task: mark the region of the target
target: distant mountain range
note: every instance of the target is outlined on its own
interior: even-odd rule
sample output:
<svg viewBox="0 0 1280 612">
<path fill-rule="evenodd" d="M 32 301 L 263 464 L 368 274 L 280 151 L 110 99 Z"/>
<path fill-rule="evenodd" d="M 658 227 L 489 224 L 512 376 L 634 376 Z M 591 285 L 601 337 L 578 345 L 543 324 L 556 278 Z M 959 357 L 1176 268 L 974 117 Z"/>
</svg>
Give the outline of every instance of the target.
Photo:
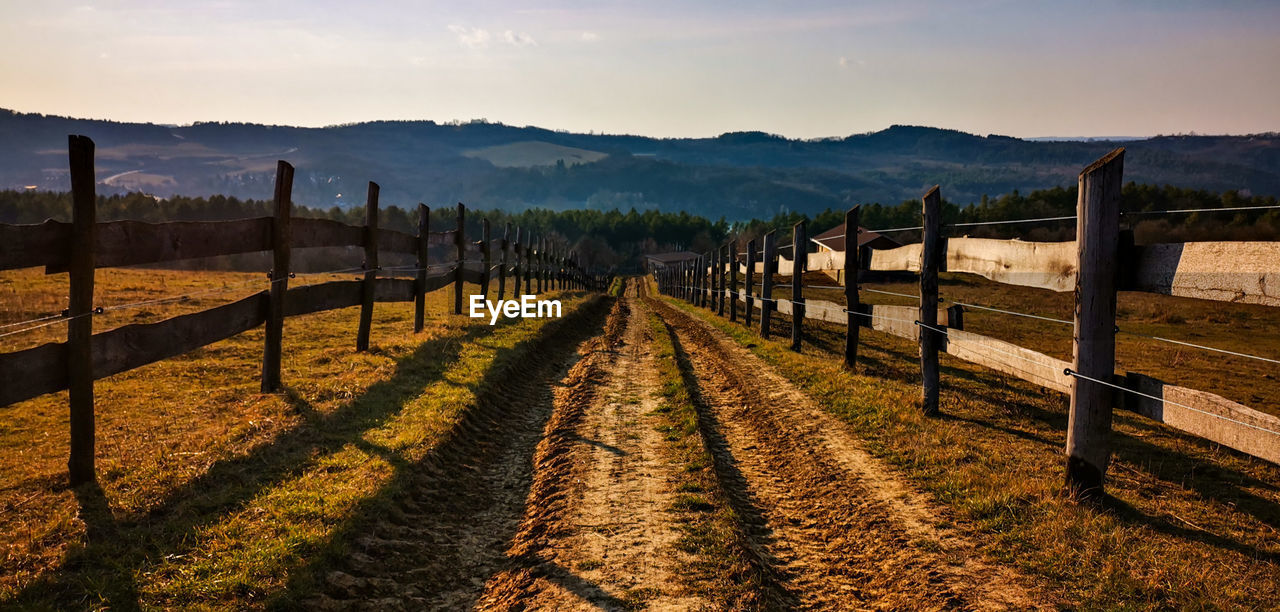
<svg viewBox="0 0 1280 612">
<path fill-rule="evenodd" d="M 760 132 L 729 133 L 713 138 L 665 139 L 620 135 L 580 134 L 483 122 L 440 124 L 429 121 L 383 121 L 317 128 L 218 123 L 173 126 L 65 118 L 0 110 L 0 188 L 68 190 L 65 149 L 67 134 L 85 134 L 96 141 L 99 192 L 141 191 L 156 195 L 224 195 L 260 199 L 270 198 L 276 159 L 286 159 L 296 166 L 294 200 L 313 206 L 361 206 L 367 180 L 379 182 L 384 204 L 445 206 L 460 201 L 479 208 L 657 208 L 732 220 L 769 217 L 783 211 L 811 212 L 869 202 L 891 204 L 919 196 L 929 185 L 940 184 L 946 200 L 964 203 L 1013 191 L 1073 184 L 1079 170 L 1117 145 L 1127 146 L 1126 180 L 1219 191 L 1244 190 L 1256 195 L 1280 195 L 1280 133 L 1240 136 L 1168 136 L 1124 141 L 1020 139 L 995 135 L 979 136 L 949 129 L 903 126 L 841 138 L 794 140 Z"/>
</svg>

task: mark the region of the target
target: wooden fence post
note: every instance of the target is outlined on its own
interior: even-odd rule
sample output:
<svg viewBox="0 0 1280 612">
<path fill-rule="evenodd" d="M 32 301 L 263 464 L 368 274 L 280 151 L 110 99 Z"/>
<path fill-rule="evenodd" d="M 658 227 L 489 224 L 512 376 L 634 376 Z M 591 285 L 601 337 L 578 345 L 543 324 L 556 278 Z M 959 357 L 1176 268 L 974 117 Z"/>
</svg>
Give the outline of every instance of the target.
<svg viewBox="0 0 1280 612">
<path fill-rule="evenodd" d="M 1077 243 L 1078 247 L 1073 372 L 1090 378 L 1110 382 L 1114 373 L 1117 257 L 1119 246 L 1119 206 L 1122 184 L 1124 149 L 1118 148 L 1089 166 L 1078 177 Z M 1073 376 L 1066 449 L 1066 483 L 1069 491 L 1079 499 L 1097 499 L 1103 495 L 1105 475 L 1109 462 L 1112 415 L 1112 389 L 1101 384 Z"/>
<path fill-rule="evenodd" d="M 537 293 L 540 294 L 544 292 L 544 280 L 546 275 L 545 238 L 539 238 L 535 254 L 537 287 Z"/>
<path fill-rule="evenodd" d="M 486 217 L 482 221 L 482 256 L 484 273 L 482 277 L 481 292 L 486 300 L 489 298 L 489 292 L 490 277 L 492 273 L 491 242 L 490 222 Z"/>
<path fill-rule="evenodd" d="M 455 271 L 454 292 L 454 314 L 462 314 L 463 277 L 466 257 L 465 248 L 466 244 L 465 231 L 465 207 L 463 203 L 457 203 L 457 209 L 455 243 L 457 256 L 457 263 Z"/>
<path fill-rule="evenodd" d="M 281 386 L 281 368 L 282 338 L 286 298 L 290 268 L 291 249 L 290 244 L 291 193 L 294 171 L 294 167 L 281 159 L 277 165 L 274 195 L 274 217 L 272 223 L 273 266 L 270 275 L 271 281 L 267 315 L 265 323 L 263 366 L 261 377 L 261 391 L 265 393 L 278 390 Z"/>
<path fill-rule="evenodd" d="M 430 211 L 426 204 L 419 203 L 418 208 L 418 215 L 417 268 L 417 281 L 415 287 L 414 322 L 414 330 L 417 334 L 423 330 L 425 321 L 425 306 L 426 284 L 429 271 L 429 245 Z"/>
<path fill-rule="evenodd" d="M 731 322 L 737 322 L 737 317 L 739 292 L 738 277 L 737 247 L 736 238 L 728 243 L 728 255 L 730 270 L 729 306 Z"/>
<path fill-rule="evenodd" d="M 939 413 L 940 374 L 938 356 L 941 339 L 936 331 L 937 325 L 938 291 L 938 273 L 944 257 L 941 230 L 941 200 L 939 187 L 935 186 L 922 197 L 923 231 L 920 274 L 920 303 L 917 323 L 922 377 L 922 408 L 925 415 L 935 415 Z"/>
<path fill-rule="evenodd" d="M 761 296 L 762 300 L 761 309 L 761 336 L 767 340 L 770 336 L 771 315 L 774 309 L 774 304 L 772 300 L 773 276 L 777 267 L 777 257 L 775 241 L 776 230 L 772 230 L 764 235 L 764 245 L 762 259 L 763 263 Z"/>
<path fill-rule="evenodd" d="M 708 251 L 703 257 L 703 265 L 699 270 L 703 275 L 703 286 L 700 287 L 703 289 L 703 308 L 713 312 L 716 311 L 716 301 L 714 301 L 712 292 L 717 290 L 713 288 L 714 280 L 712 277 L 712 251 Z"/>
<path fill-rule="evenodd" d="M 707 266 L 706 267 L 707 275 L 706 281 L 708 301 L 707 308 L 714 314 L 716 310 L 716 294 L 715 296 L 717 282 L 716 273 L 716 267 L 718 263 L 718 249 L 707 252 Z"/>
<path fill-rule="evenodd" d="M 683 261 L 679 262 L 675 273 L 677 281 L 675 289 L 676 293 L 675 296 L 680 299 L 685 299 L 686 271 L 686 262 Z"/>
<path fill-rule="evenodd" d="M 512 295 L 513 299 L 519 299 L 521 292 L 522 275 L 524 274 L 523 265 L 523 259 L 521 256 L 521 228 L 517 227 L 516 229 L 513 247 L 513 288 Z"/>
<path fill-rule="evenodd" d="M 754 306 L 754 300 L 753 296 L 754 288 L 754 271 L 756 260 L 756 241 L 753 239 L 747 243 L 746 266 L 744 285 L 745 295 L 746 301 L 744 313 L 744 325 L 749 329 L 752 324 L 752 317 Z"/>
<path fill-rule="evenodd" d="M 803 279 L 807 266 L 807 250 L 806 221 L 802 220 L 793 226 L 793 250 L 792 285 L 792 329 L 791 350 L 798 352 L 801 350 L 801 346 L 805 313 L 805 299 L 803 293 Z"/>
<path fill-rule="evenodd" d="M 69 294 L 67 354 L 69 401 L 70 446 L 68 463 L 69 483 L 74 486 L 95 480 L 95 442 L 94 379 L 92 369 L 93 302 L 95 278 L 94 252 L 96 228 L 96 197 L 94 155 L 95 143 L 86 136 L 71 135 L 68 140 L 69 165 L 73 199 L 69 273 Z"/>
<path fill-rule="evenodd" d="M 525 247 L 525 261 L 526 265 L 525 274 L 525 294 L 533 294 L 533 276 L 537 274 L 536 260 L 536 256 L 534 252 L 534 246 L 536 242 L 531 235 L 530 235 Z"/>
<path fill-rule="evenodd" d="M 843 269 L 845 291 L 847 323 L 845 349 L 845 365 L 852 370 L 856 366 L 860 324 L 857 313 L 861 312 L 858 278 L 860 249 L 859 245 L 860 223 L 860 205 L 852 207 L 845 214 L 845 257 Z"/>
<path fill-rule="evenodd" d="M 501 246 L 502 254 L 499 272 L 499 278 L 498 301 L 505 299 L 506 278 L 508 272 L 509 260 L 511 226 L 510 222 L 505 223 Z"/>
<path fill-rule="evenodd" d="M 356 346 L 356 351 L 364 351 L 368 350 L 372 320 L 378 270 L 379 266 L 378 261 L 377 236 L 378 232 L 378 204 L 379 186 L 371 181 L 368 185 L 366 205 L 366 217 L 364 230 L 365 270 L 361 289 L 362 298 Z"/>
<path fill-rule="evenodd" d="M 726 245 L 718 245 L 716 252 L 717 265 L 716 266 L 716 278 L 717 286 L 716 290 L 717 306 L 717 314 L 722 317 L 725 315 L 725 293 L 727 284 L 726 279 Z"/>
</svg>

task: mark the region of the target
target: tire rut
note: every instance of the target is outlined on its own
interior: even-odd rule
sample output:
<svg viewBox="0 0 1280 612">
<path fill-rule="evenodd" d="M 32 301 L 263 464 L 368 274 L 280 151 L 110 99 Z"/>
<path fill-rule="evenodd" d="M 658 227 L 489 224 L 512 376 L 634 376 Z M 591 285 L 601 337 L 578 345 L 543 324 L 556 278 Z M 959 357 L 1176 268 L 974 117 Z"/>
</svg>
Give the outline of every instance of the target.
<svg viewBox="0 0 1280 612">
<path fill-rule="evenodd" d="M 520 530 L 508 554 L 515 566 L 491 579 L 480 606 L 501 609 L 629 609 L 645 606 L 655 609 L 706 609 L 708 603 L 685 593 L 678 580 L 681 553 L 673 547 L 679 533 L 669 512 L 674 466 L 665 461 L 663 436 L 655 430 L 658 388 L 643 303 L 633 299 L 633 289 L 616 303 L 604 336 L 583 348 L 587 351 L 557 391 L 556 411 L 538 448 L 533 485 Z"/>
<path fill-rule="evenodd" d="M 595 298 L 559 321 L 549 323 L 526 350 L 524 358 L 508 360 L 500 369 L 488 372 L 476 402 L 428 457 L 406 469 L 409 473 L 389 511 L 355 537 L 345 556 L 324 577 L 320 592 L 305 602 L 312 609 L 373 609 L 384 610 L 467 609 L 475 606 L 483 592 L 486 578 L 506 567 L 505 553 L 519 525 L 531 479 L 530 459 L 552 412 L 554 385 L 580 356 L 574 349 L 596 333 L 608 312 L 609 299 Z"/>
<path fill-rule="evenodd" d="M 691 372 L 702 422 L 722 480 L 760 552 L 785 593 L 778 606 L 814 609 L 1028 609 L 1042 607 L 1023 585 L 1026 580 L 1009 569 L 983 562 L 975 546 L 954 532 L 943 529 L 930 504 L 863 450 L 839 423 L 747 349 L 685 312 L 655 300 L 658 309 L 678 339 L 678 357 Z"/>
</svg>

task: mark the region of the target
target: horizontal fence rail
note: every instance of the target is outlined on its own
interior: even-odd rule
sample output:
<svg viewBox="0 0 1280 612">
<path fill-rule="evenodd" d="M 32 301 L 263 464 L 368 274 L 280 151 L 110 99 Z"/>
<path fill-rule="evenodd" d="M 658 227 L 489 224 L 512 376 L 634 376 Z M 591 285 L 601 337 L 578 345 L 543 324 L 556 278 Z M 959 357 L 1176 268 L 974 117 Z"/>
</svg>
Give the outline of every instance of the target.
<svg viewBox="0 0 1280 612">
<path fill-rule="evenodd" d="M 4 337 L 68 322 L 68 340 L 0 354 L 0 407 L 69 388 L 72 436 L 68 468 L 72 485 L 94 480 L 93 381 L 195 350 L 266 324 L 262 381 L 264 391 L 278 391 L 282 328 L 284 319 L 355 306 L 362 307 L 356 350 L 366 350 L 374 303 L 415 302 L 414 332 L 422 331 L 424 294 L 454 285 L 460 301 L 462 283 L 475 283 L 488 300 L 490 281 L 496 279 L 501 299 L 508 275 L 515 279 L 513 296 L 519 295 L 519 279 L 537 277 L 540 286 L 603 292 L 612 278 L 582 266 L 576 253 L 547 239 L 516 231 L 514 239 L 488 240 L 488 221 L 484 240 L 468 240 L 462 220 L 466 208 L 458 203 L 458 229 L 430 232 L 429 208 L 419 204 L 418 235 L 376 227 L 378 185 L 370 183 L 365 225 L 351 225 L 324 219 L 291 216 L 292 166 L 282 160 L 277 167 L 274 216 L 223 221 L 149 223 L 134 221 L 95 222 L 93 142 L 84 136 L 69 137 L 73 200 L 73 221 L 20 225 L 0 224 L 0 270 L 44 266 L 46 274 L 69 272 L 71 306 L 65 314 L 5 325 Z M 151 323 L 128 325 L 92 334 L 92 317 L 109 311 L 181 300 L 215 290 L 108 307 L 93 307 L 94 269 L 188 260 L 258 252 L 272 252 L 275 267 L 264 281 L 242 285 L 270 286 L 228 304 Z M 364 247 L 364 265 L 330 272 L 293 275 L 288 268 L 292 248 Z M 292 277 L 361 272 L 361 280 L 335 280 L 288 287 Z M 413 266 L 380 268 L 378 252 L 414 255 Z M 501 264 L 491 262 L 493 253 L 501 253 Z"/>
</svg>

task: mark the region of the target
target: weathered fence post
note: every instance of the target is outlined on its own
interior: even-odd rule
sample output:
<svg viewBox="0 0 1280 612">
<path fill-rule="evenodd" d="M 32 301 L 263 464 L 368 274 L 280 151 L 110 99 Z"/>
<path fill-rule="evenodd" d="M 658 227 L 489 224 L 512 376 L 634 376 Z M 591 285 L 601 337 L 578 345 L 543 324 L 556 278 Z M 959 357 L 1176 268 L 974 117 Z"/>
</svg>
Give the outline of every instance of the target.
<svg viewBox="0 0 1280 612">
<path fill-rule="evenodd" d="M 484 273 L 482 277 L 481 292 L 486 300 L 489 298 L 489 292 L 490 277 L 492 273 L 491 242 L 490 222 L 486 217 L 482 221 L 482 256 Z"/>
<path fill-rule="evenodd" d="M 272 223 L 273 266 L 270 274 L 271 284 L 269 289 L 268 308 L 265 324 L 263 365 L 261 379 L 261 392 L 277 391 L 281 385 L 281 360 L 283 327 L 291 257 L 290 239 L 291 196 L 294 168 L 282 159 L 277 165 L 274 195 L 274 217 Z"/>
<path fill-rule="evenodd" d="M 95 480 L 95 441 L 94 380 L 92 368 L 93 302 L 95 278 L 94 250 L 96 229 L 96 203 L 94 153 L 95 143 L 86 136 L 73 135 L 68 138 L 69 165 L 73 200 L 69 268 L 69 294 L 67 355 L 69 399 L 70 444 L 68 466 L 70 484 L 74 486 Z"/>
<path fill-rule="evenodd" d="M 767 339 L 770 335 L 771 315 L 774 309 L 774 303 L 772 299 L 773 279 L 777 266 L 777 257 L 775 241 L 775 229 L 765 234 L 762 259 L 763 263 L 761 296 L 762 300 L 761 307 L 761 337 Z"/>
<path fill-rule="evenodd" d="M 678 273 L 678 277 L 680 277 L 680 286 L 677 290 L 676 297 L 681 298 L 681 300 L 689 300 L 689 289 L 686 288 L 689 286 L 689 264 L 685 261 L 680 261 L 680 273 Z"/>
<path fill-rule="evenodd" d="M 941 203 L 939 186 L 934 186 L 922 198 L 923 232 L 920 273 L 920 303 L 917 323 L 922 377 L 922 408 L 925 415 L 935 415 L 939 413 L 939 348 L 942 340 L 936 331 L 937 325 L 938 291 L 938 273 L 944 256 L 941 232 Z"/>
<path fill-rule="evenodd" d="M 727 248 L 730 270 L 729 308 L 730 312 L 730 322 L 737 322 L 738 301 L 739 297 L 737 247 L 736 239 L 729 241 Z"/>
<path fill-rule="evenodd" d="M 537 249 L 535 255 L 537 284 L 537 292 L 540 294 L 544 292 L 544 281 L 546 274 L 545 238 L 539 238 L 537 245 Z"/>
<path fill-rule="evenodd" d="M 523 259 L 521 255 L 521 248 L 522 244 L 521 237 L 521 228 L 517 227 L 513 247 L 513 290 L 512 295 L 513 299 L 519 299 L 521 292 L 522 275 L 524 274 L 523 263 Z"/>
<path fill-rule="evenodd" d="M 414 315 L 414 333 L 423 331 L 425 320 L 425 307 L 426 285 L 429 272 L 429 246 L 430 210 L 425 204 L 419 203 L 418 208 L 417 274 L 415 288 Z"/>
<path fill-rule="evenodd" d="M 843 269 L 845 292 L 847 321 L 845 349 L 845 365 L 852 370 L 856 366 L 860 323 L 857 313 L 861 312 L 858 278 L 858 272 L 860 268 L 860 248 L 859 244 L 860 222 L 860 204 L 848 210 L 845 216 L 845 255 Z"/>
<path fill-rule="evenodd" d="M 726 274 L 727 258 L 726 253 L 727 245 L 719 245 L 717 249 L 717 267 L 716 271 L 717 281 L 717 314 L 722 317 L 725 315 L 725 296 L 727 284 Z"/>
<path fill-rule="evenodd" d="M 1078 247 L 1073 372 L 1093 379 L 1111 382 L 1115 364 L 1116 281 L 1119 243 L 1119 206 L 1122 184 L 1124 149 L 1118 148 L 1081 171 L 1078 181 L 1077 241 Z M 1110 453 L 1109 442 L 1112 420 L 1112 389 L 1101 384 L 1073 376 L 1066 449 L 1066 484 L 1071 493 L 1081 499 L 1096 499 L 1102 497 Z"/>
<path fill-rule="evenodd" d="M 805 313 L 805 299 L 803 293 L 803 279 L 807 266 L 807 250 L 806 221 L 802 220 L 793 226 L 793 237 L 792 296 L 792 327 L 791 350 L 798 352 L 801 350 L 801 346 Z"/>
<path fill-rule="evenodd" d="M 717 268 L 719 261 L 719 249 L 708 252 L 707 281 L 707 290 L 709 301 L 707 308 L 714 314 L 717 308 L 716 293 L 717 285 L 718 281 L 717 276 Z"/>
<path fill-rule="evenodd" d="M 746 263 L 746 267 L 744 283 L 745 296 L 744 325 L 749 329 L 752 324 L 752 316 L 754 305 L 754 300 L 753 296 L 754 288 L 754 271 L 756 260 L 756 241 L 753 239 L 747 243 Z"/>
<path fill-rule="evenodd" d="M 454 292 L 454 314 L 462 314 L 464 272 L 466 255 L 465 250 L 466 245 L 465 230 L 465 207 L 463 203 L 457 203 L 457 211 L 455 241 L 457 260 L 455 271 Z"/>
<path fill-rule="evenodd" d="M 501 244 L 502 254 L 499 272 L 499 276 L 498 301 L 505 299 L 506 278 L 508 272 L 511 228 L 511 223 L 507 222 L 505 225 Z"/>
<path fill-rule="evenodd" d="M 706 308 L 714 314 L 716 310 L 715 292 L 716 288 L 716 278 L 715 271 L 718 259 L 718 250 L 707 251 L 706 269 L 706 278 L 705 282 L 707 299 Z"/>
<path fill-rule="evenodd" d="M 705 255 L 703 262 L 703 307 L 713 312 L 715 311 L 714 292 L 714 251 L 709 251 Z"/>
<path fill-rule="evenodd" d="M 364 230 L 365 270 L 361 288 L 362 297 L 356 346 L 356 351 L 366 351 L 369 345 L 378 270 L 379 266 L 378 261 L 377 236 L 378 232 L 378 204 L 379 186 L 371 181 L 368 185 L 366 205 L 366 217 Z"/>
<path fill-rule="evenodd" d="M 526 265 L 525 274 L 525 294 L 533 294 L 533 276 L 537 274 L 536 260 L 536 256 L 534 252 L 534 246 L 536 242 L 530 234 L 525 247 L 525 261 Z"/>
</svg>

